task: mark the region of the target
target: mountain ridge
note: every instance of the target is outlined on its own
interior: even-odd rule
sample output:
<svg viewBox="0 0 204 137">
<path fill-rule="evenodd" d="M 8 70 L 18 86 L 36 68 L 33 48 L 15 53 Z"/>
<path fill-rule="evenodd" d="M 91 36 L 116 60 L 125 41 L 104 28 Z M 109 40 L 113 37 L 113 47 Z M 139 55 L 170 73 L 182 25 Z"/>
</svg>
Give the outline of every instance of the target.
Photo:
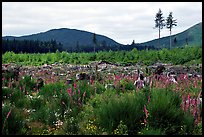
<svg viewBox="0 0 204 137">
<path fill-rule="evenodd" d="M 198 23 L 181 32 L 178 33 L 171 36 L 172 45 L 176 47 L 182 47 L 186 45 L 193 45 L 202 46 L 202 22 Z M 169 42 L 170 36 L 166 36 L 161 38 L 160 39 L 160 44 L 162 48 L 169 48 Z M 141 46 L 146 46 L 146 47 L 154 45 L 155 46 L 156 46 L 159 40 L 158 38 L 146 42 L 140 43 L 138 44 Z M 176 39 L 176 44 L 175 41 L 175 37 Z"/>
<path fill-rule="evenodd" d="M 19 36 L 6 36 L 2 37 L 2 39 L 6 39 L 13 40 L 11 39 L 22 40 L 38 40 L 43 41 L 56 40 L 56 42 L 59 42 L 63 44 L 64 51 L 65 50 L 72 48 L 87 47 L 91 48 L 94 44 L 93 41 L 93 37 L 94 33 L 88 31 L 75 29 L 67 28 L 59 28 L 57 29 L 51 29 L 47 31 L 29 35 Z M 172 47 L 182 47 L 186 45 L 202 45 L 202 22 L 200 22 L 179 33 L 175 34 L 171 36 L 172 43 Z M 142 49 L 144 49 L 144 47 L 153 47 L 155 49 L 169 48 L 169 36 L 165 36 L 165 37 L 160 38 L 160 46 L 158 46 L 158 38 L 146 42 L 133 44 L 132 46 L 137 47 L 143 47 Z M 98 34 L 97 35 L 95 32 L 98 45 L 107 46 L 118 48 L 118 46 L 126 46 L 128 45 L 121 44 L 110 38 L 106 36 Z"/>
</svg>

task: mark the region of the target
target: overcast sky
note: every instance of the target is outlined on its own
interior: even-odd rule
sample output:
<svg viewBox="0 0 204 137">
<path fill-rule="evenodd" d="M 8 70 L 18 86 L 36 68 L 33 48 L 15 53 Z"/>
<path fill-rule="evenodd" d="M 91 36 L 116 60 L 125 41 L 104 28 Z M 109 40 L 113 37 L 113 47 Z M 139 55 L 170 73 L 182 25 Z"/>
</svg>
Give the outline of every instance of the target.
<svg viewBox="0 0 204 137">
<path fill-rule="evenodd" d="M 165 20 L 169 14 L 169 12 L 173 12 L 174 19 L 177 19 L 177 26 L 172 29 L 172 34 L 175 34 L 181 32 L 198 23 L 202 22 L 202 2 L 2 2 L 2 36 L 17 36 L 28 35 L 47 31 L 51 29 L 66 28 L 74 29 L 83 30 L 91 32 L 98 34 L 104 35 L 122 44 L 130 44 L 134 39 L 136 44 L 137 43 L 145 42 L 150 40 L 158 38 L 158 29 L 154 29 L 155 25 L 155 16 L 159 9 L 160 8 L 162 10 Z M 170 31 L 164 27 L 161 31 L 161 37 L 168 36 Z"/>
</svg>

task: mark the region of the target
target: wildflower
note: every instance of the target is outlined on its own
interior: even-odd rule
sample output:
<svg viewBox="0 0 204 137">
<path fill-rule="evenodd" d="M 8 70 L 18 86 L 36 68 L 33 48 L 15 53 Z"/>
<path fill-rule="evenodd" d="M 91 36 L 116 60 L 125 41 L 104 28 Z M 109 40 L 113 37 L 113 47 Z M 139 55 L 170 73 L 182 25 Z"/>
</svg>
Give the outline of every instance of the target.
<svg viewBox="0 0 204 137">
<path fill-rule="evenodd" d="M 148 97 L 148 104 L 150 101 L 150 94 Z"/>
<path fill-rule="evenodd" d="M 149 113 L 148 110 L 147 111 L 145 104 L 144 107 L 144 111 L 147 119 Z"/>
<path fill-rule="evenodd" d="M 152 82 L 152 78 L 150 78 L 150 89 L 151 91 L 153 80 Z"/>
<path fill-rule="evenodd" d="M 194 80 L 194 86 L 196 89 L 198 85 L 197 80 L 198 82 L 197 76 Z"/>
<path fill-rule="evenodd" d="M 74 83 L 74 89 L 78 88 L 77 87 L 77 85 L 75 81 Z"/>
<path fill-rule="evenodd" d="M 67 91 L 70 97 L 72 96 L 72 89 L 70 88 L 68 88 Z"/>
<path fill-rule="evenodd" d="M 188 98 L 189 108 L 190 106 L 190 102 L 191 98 L 190 100 L 190 94 L 188 94 Z"/>
<path fill-rule="evenodd" d="M 19 87 L 20 91 L 24 90 L 23 89 L 22 86 Z"/>
<path fill-rule="evenodd" d="M 182 104 L 182 109 L 185 110 L 186 104 L 186 98 L 185 93 L 183 96 L 182 94 L 183 106 Z"/>
<path fill-rule="evenodd" d="M 74 90 L 74 93 L 73 91 L 72 95 L 76 95 L 76 90 Z"/>
<path fill-rule="evenodd" d="M 94 83 L 94 81 L 91 77 L 90 79 L 90 84 L 93 85 Z"/>
<path fill-rule="evenodd" d="M 7 114 L 6 118 L 7 120 L 10 115 L 11 113 L 12 108 Z"/>
<path fill-rule="evenodd" d="M 80 89 L 78 89 L 78 94 L 80 97 Z"/>
<path fill-rule="evenodd" d="M 2 129 L 4 129 L 5 123 L 9 116 L 10 116 L 12 108 L 7 114 L 6 119 L 4 121 Z"/>
<path fill-rule="evenodd" d="M 201 93 L 203 91 L 201 91 L 198 96 L 197 99 L 197 105 L 201 104 L 200 103 L 200 99 Z"/>
<path fill-rule="evenodd" d="M 84 98 L 86 94 L 86 90 L 83 94 L 83 96 Z"/>
<path fill-rule="evenodd" d="M 147 121 L 145 117 L 144 121 L 145 127 L 146 125 Z"/>
</svg>

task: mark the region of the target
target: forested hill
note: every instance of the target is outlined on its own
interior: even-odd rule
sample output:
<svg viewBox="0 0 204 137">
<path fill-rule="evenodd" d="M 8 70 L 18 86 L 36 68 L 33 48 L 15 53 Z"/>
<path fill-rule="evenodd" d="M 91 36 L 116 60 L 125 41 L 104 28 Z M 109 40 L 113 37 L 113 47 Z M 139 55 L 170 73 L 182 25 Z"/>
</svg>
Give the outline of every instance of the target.
<svg viewBox="0 0 204 137">
<path fill-rule="evenodd" d="M 17 41 L 29 40 L 36 41 L 38 42 L 35 43 L 39 43 L 38 41 L 43 41 L 48 43 L 44 44 L 41 43 L 37 45 L 40 49 L 41 48 L 45 47 L 47 49 L 43 51 L 43 49 L 38 52 L 55 51 L 57 48 L 59 51 L 62 44 L 62 50 L 65 50 L 69 52 L 93 52 L 94 50 L 94 33 L 89 32 L 80 30 L 63 28 L 60 29 L 53 29 L 48 31 L 30 35 L 17 37 L 9 36 L 2 37 L 3 41 L 2 47 L 4 47 L 5 51 L 12 51 L 13 49 L 12 47 L 8 47 L 9 44 L 18 48 L 15 43 L 14 39 L 19 43 L 23 43 Z M 149 49 L 158 49 L 169 48 L 170 46 L 169 39 L 170 41 L 169 36 L 160 38 L 160 46 L 157 44 L 159 43 L 158 39 L 156 39 L 142 43 L 133 43 L 130 45 L 123 45 L 117 42 L 112 39 L 102 35 L 97 34 L 95 35 L 96 41 L 95 51 L 109 51 L 110 49 L 114 51 L 119 50 L 132 50 L 133 48 L 137 48 L 138 50 Z M 202 22 L 201 22 L 180 33 L 172 35 L 171 37 L 172 43 L 172 48 L 177 47 L 184 47 L 185 45 L 196 46 L 202 46 Z M 49 44 L 49 42 L 54 43 L 52 42 L 57 42 L 54 44 Z M 29 51 L 28 50 L 24 51 L 29 53 Z M 55 48 L 51 46 L 56 45 Z M 48 45 L 48 47 L 44 46 Z M 29 48 L 28 46 L 25 48 Z M 174 31 L 173 28 L 172 31 Z M 34 42 L 29 42 L 32 43 Z M 21 46 L 23 45 L 18 45 Z"/>
<path fill-rule="evenodd" d="M 56 40 L 56 42 L 61 42 L 59 43 L 63 44 L 63 48 L 66 50 L 73 50 L 76 48 L 89 47 L 93 49 L 94 42 L 93 41 L 93 37 L 94 33 L 89 32 L 80 30 L 64 28 L 60 28 L 62 29 L 53 29 L 48 31 L 30 35 L 17 37 L 9 36 L 3 37 L 3 39 L 13 40 L 14 38 L 17 40 L 25 40 L 23 39 L 30 40 L 34 40 L 45 41 Z M 103 47 L 109 46 L 122 45 L 111 39 L 107 37 L 102 35 L 96 34 L 96 37 L 97 45 Z"/>
<path fill-rule="evenodd" d="M 177 47 L 184 47 L 185 45 L 198 46 L 202 46 L 202 22 L 199 23 L 182 32 L 171 36 L 172 44 L 172 48 Z M 160 44 L 161 46 L 159 47 L 158 44 L 159 43 L 158 39 L 155 39 L 147 42 L 141 43 L 140 42 L 140 46 L 145 46 L 147 47 L 152 46 L 156 48 L 163 48 L 169 48 L 170 42 L 169 36 L 165 37 L 161 37 L 160 40 Z M 175 29 L 172 29 L 172 33 L 174 30 Z"/>
</svg>

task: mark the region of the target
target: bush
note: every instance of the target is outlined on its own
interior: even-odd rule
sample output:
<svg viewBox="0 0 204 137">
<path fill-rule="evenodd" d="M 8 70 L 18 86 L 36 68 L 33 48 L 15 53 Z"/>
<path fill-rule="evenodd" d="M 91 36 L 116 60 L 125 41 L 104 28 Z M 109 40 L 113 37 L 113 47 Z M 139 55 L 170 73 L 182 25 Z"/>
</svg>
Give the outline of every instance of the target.
<svg viewBox="0 0 204 137">
<path fill-rule="evenodd" d="M 120 123 L 121 119 L 124 123 L 124 125 L 126 125 L 128 129 L 128 134 L 137 134 L 138 131 L 142 128 L 141 125 L 141 121 L 143 121 L 144 117 L 144 115 L 143 108 L 146 101 L 145 97 L 143 93 L 126 93 L 122 96 L 115 95 L 110 98 L 110 97 L 103 100 L 102 101 L 99 107 L 95 109 L 95 107 L 93 110 L 96 117 L 96 120 L 102 128 L 110 134 L 114 133 L 113 132 L 117 127 Z"/>
<path fill-rule="evenodd" d="M 148 123 L 148 126 L 157 129 L 161 129 L 165 131 L 165 134 L 170 135 L 175 135 L 179 133 L 181 129 L 181 126 L 187 125 L 185 133 L 190 127 L 188 126 L 193 125 L 193 121 L 192 117 L 189 117 L 189 114 L 184 113 L 183 111 L 180 107 L 181 102 L 181 98 L 179 98 L 178 94 L 174 92 L 167 89 L 153 89 L 155 90 L 151 91 L 151 99 L 149 103 L 147 104 L 147 108 L 149 112 L 149 115 L 147 119 Z"/>
</svg>

